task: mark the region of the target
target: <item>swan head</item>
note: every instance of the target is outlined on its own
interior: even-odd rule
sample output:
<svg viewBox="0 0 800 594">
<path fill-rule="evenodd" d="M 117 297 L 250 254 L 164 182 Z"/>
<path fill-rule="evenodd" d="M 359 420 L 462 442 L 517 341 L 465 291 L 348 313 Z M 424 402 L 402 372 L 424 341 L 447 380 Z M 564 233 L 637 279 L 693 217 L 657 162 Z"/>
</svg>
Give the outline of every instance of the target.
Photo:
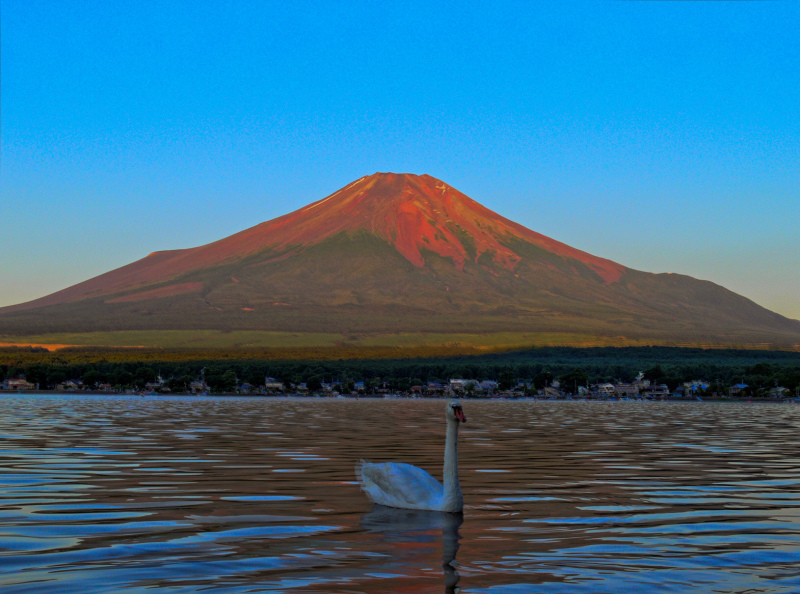
<svg viewBox="0 0 800 594">
<path fill-rule="evenodd" d="M 448 421 L 463 422 L 468 421 L 459 402 L 457 401 L 452 401 L 447 404 L 446 413 Z"/>
</svg>

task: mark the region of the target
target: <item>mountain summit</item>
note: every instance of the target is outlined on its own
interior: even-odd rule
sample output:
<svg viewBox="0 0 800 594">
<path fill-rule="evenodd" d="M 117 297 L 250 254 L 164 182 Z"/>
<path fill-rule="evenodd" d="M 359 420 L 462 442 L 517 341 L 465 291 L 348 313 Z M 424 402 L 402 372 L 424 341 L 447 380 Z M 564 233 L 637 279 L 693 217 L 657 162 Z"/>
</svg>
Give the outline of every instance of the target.
<svg viewBox="0 0 800 594">
<path fill-rule="evenodd" d="M 143 329 L 233 329 L 354 332 L 481 332 L 498 331 L 561 332 L 584 336 L 619 336 L 663 343 L 764 344 L 787 347 L 800 343 L 800 322 L 782 317 L 717 285 L 681 275 L 643 273 L 581 251 L 526 228 L 495 213 L 444 182 L 428 175 L 378 173 L 361 178 L 322 199 L 298 210 L 207 245 L 188 249 L 156 252 L 136 262 L 37 300 L 0 309 L 0 333 Z"/>
<path fill-rule="evenodd" d="M 608 281 L 618 280 L 623 270 L 621 266 L 576 250 L 523 227 L 496 214 L 445 183 L 428 175 L 378 173 L 359 179 L 331 195 L 291 214 L 253 229 L 283 246 L 298 242 L 314 243 L 338 233 L 362 230 L 382 238 L 414 265 L 420 267 L 425 265 L 424 250 L 452 260 L 457 269 L 462 270 L 466 261 L 476 261 L 486 254 L 494 264 L 513 271 L 522 257 L 502 242 L 511 236 L 529 242 L 561 256 L 576 259 L 589 265 Z"/>
</svg>

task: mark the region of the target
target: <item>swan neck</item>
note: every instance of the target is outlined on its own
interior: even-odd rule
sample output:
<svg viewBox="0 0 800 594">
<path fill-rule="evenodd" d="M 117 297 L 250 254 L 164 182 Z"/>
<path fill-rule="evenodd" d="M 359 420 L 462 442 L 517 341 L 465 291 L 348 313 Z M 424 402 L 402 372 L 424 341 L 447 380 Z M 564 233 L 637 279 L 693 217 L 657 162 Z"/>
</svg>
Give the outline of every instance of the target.
<svg viewBox="0 0 800 594">
<path fill-rule="evenodd" d="M 443 474 L 444 498 L 446 505 L 455 508 L 444 511 L 460 511 L 463 503 L 462 495 L 458 477 L 458 455 L 457 448 L 459 421 L 448 421 L 447 428 Z"/>
</svg>

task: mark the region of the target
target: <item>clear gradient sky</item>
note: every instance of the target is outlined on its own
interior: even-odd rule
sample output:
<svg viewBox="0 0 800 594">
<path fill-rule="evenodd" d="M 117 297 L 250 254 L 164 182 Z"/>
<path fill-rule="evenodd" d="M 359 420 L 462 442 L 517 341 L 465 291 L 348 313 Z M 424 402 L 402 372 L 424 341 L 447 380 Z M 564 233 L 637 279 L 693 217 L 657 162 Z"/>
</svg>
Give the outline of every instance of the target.
<svg viewBox="0 0 800 594">
<path fill-rule="evenodd" d="M 292 211 L 374 171 L 430 173 L 508 218 L 578 248 L 647 272 L 677 272 L 714 281 L 786 316 L 800 317 L 800 2 L 430 2 L 349 2 L 0 0 L 2 154 L 0 168 L 0 306 L 34 299 L 138 259 L 153 251 L 198 246 Z"/>
</svg>

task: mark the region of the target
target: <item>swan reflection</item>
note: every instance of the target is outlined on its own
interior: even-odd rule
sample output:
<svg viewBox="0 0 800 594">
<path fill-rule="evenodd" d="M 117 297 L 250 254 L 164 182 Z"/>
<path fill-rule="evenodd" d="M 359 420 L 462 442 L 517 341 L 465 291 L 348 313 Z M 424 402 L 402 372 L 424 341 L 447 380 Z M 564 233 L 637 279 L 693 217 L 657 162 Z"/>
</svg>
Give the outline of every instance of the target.
<svg viewBox="0 0 800 594">
<path fill-rule="evenodd" d="M 402 543 L 406 546 L 396 548 L 398 561 L 410 561 L 426 548 L 432 548 L 438 543 L 438 531 L 441 530 L 442 552 L 442 568 L 444 573 L 446 593 L 454 593 L 458 591 L 457 585 L 460 577 L 457 571 L 458 564 L 456 558 L 460 538 L 459 529 L 463 521 L 463 512 L 444 512 L 393 508 L 375 504 L 371 512 L 362 517 L 360 525 L 368 533 L 380 534 L 386 542 Z M 417 543 L 418 547 L 407 545 Z"/>
</svg>

